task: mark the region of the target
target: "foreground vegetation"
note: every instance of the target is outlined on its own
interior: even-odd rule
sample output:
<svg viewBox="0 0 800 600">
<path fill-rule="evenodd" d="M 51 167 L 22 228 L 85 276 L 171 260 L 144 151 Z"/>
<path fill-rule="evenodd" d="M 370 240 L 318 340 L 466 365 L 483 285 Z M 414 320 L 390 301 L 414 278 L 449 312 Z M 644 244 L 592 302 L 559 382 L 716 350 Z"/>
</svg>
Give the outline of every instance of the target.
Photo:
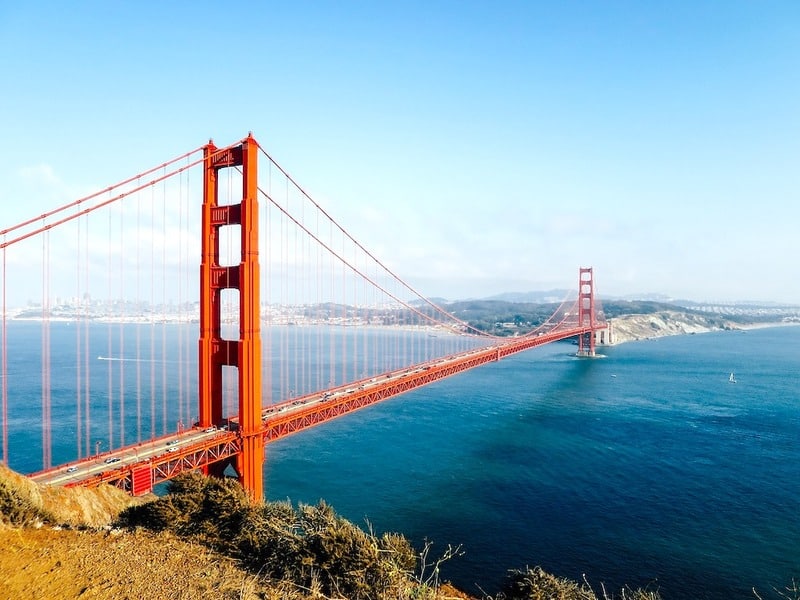
<svg viewBox="0 0 800 600">
<path fill-rule="evenodd" d="M 375 534 L 371 531 L 364 531 L 336 514 L 324 501 L 315 506 L 304 505 L 294 508 L 289 502 L 270 502 L 253 506 L 237 481 L 213 479 L 190 473 L 177 478 L 171 485 L 170 494 L 153 502 L 127 509 L 119 516 L 118 525 L 131 529 L 142 527 L 157 531 L 167 531 L 179 537 L 197 542 L 234 559 L 247 570 L 282 586 L 284 590 L 301 590 L 315 597 L 346 598 L 353 600 L 404 598 L 442 598 L 439 568 L 442 562 L 458 555 L 458 549 L 449 548 L 439 559 L 429 559 L 430 545 L 418 553 L 403 536 L 393 533 Z M 504 589 L 494 597 L 509 599 L 595 600 L 596 596 L 590 587 L 552 576 L 538 568 L 511 572 Z M 627 597 L 637 600 L 658 600 L 658 593 L 629 589 Z"/>
<path fill-rule="evenodd" d="M 169 494 L 140 504 L 115 490 L 68 490 L 56 487 L 57 495 L 0 466 L 0 597 L 117 598 L 279 598 L 283 599 L 332 598 L 356 600 L 471 598 L 440 580 L 441 562 L 457 557 L 459 550 L 450 548 L 434 559 L 430 544 L 418 551 L 400 534 L 365 531 L 337 515 L 327 504 L 293 506 L 286 501 L 253 505 L 237 481 L 208 478 L 190 472 L 171 481 Z M 486 599 L 596 599 L 589 586 L 560 579 L 536 568 L 511 572 L 504 589 Z M 59 507 L 72 504 L 73 510 L 92 521 L 93 525 L 79 524 Z M 117 503 L 87 500 L 86 493 L 105 498 L 110 494 Z M 638 592 L 634 599 L 657 600 L 657 594 Z M 107 527 L 95 527 L 103 517 L 111 519 Z M 82 497 L 81 502 L 66 499 L 74 493 Z"/>
<path fill-rule="evenodd" d="M 339 516 L 326 504 L 292 506 L 288 501 L 253 505 L 237 482 L 203 477 L 195 473 L 186 473 L 170 483 L 170 494 L 141 503 L 112 488 L 92 490 L 44 488 L 0 466 L 0 598 L 34 597 L 115 599 L 120 598 L 157 598 L 254 600 L 259 599 L 439 600 L 472 598 L 439 580 L 441 562 L 457 558 L 460 549 L 448 548 L 441 557 L 432 558 L 430 544 L 418 551 L 400 534 L 365 531 Z M 576 582 L 554 576 L 538 567 L 510 571 L 502 589 L 491 595 L 482 593 L 483 600 L 610 600 L 615 597 L 601 586 L 598 594 L 587 582 Z M 623 589 L 616 597 L 632 600 L 660 600 L 658 591 Z M 797 586 L 776 593 L 783 599 L 800 600 Z M 106 519 L 104 528 L 96 524 Z"/>
</svg>

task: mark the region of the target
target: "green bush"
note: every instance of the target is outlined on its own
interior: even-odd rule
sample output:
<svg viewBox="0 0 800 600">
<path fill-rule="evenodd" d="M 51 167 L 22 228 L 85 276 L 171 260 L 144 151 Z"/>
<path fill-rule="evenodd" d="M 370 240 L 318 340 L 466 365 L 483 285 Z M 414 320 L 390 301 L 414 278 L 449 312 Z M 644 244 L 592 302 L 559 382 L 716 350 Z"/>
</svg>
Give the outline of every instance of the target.
<svg viewBox="0 0 800 600">
<path fill-rule="evenodd" d="M 385 534 L 379 538 L 366 532 L 339 516 L 324 501 L 314 506 L 302 505 L 295 509 L 287 502 L 266 503 L 258 506 L 252 504 L 238 482 L 205 477 L 196 473 L 186 473 L 175 479 L 169 487 L 169 495 L 144 505 L 129 508 L 119 517 L 118 524 L 127 527 L 142 527 L 158 531 L 169 530 L 182 537 L 195 540 L 235 558 L 252 571 L 274 580 L 291 582 L 303 589 L 315 589 L 325 595 L 357 600 L 384 597 L 387 593 L 399 598 L 398 590 L 408 587 L 417 558 L 409 542 L 398 534 Z"/>
</svg>

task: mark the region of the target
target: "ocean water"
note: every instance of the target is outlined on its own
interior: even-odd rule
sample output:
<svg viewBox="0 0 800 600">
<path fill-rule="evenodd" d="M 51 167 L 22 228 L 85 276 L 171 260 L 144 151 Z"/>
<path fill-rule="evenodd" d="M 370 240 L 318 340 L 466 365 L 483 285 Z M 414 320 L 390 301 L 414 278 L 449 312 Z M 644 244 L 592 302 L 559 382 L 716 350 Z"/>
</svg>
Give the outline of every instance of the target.
<svg viewBox="0 0 800 600">
<path fill-rule="evenodd" d="M 267 447 L 266 490 L 268 498 L 311 503 L 323 498 L 347 518 L 380 531 L 401 531 L 419 546 L 426 539 L 433 542 L 431 556 L 441 555 L 448 545 L 459 546 L 464 554 L 444 564 L 441 573 L 467 592 L 495 594 L 509 569 L 540 565 L 553 573 L 618 591 L 625 585 L 658 589 L 666 600 L 754 598 L 753 586 L 766 598 L 800 576 L 800 328 L 790 327 L 684 336 L 629 343 L 601 350 L 607 356 L 591 360 L 573 358 L 574 346 L 555 343 L 441 382 L 279 442 Z M 737 384 L 728 383 L 730 371 L 736 372 Z"/>
<path fill-rule="evenodd" d="M 496 594 L 508 570 L 537 564 L 556 574 L 618 591 L 623 585 L 659 589 L 664 600 L 753 598 L 753 586 L 766 598 L 800 574 L 800 326 L 662 338 L 601 349 L 604 358 L 576 359 L 573 344 L 560 343 L 538 348 L 395 398 L 267 446 L 265 493 L 269 499 L 311 503 L 324 499 L 346 518 L 377 531 L 401 531 L 417 545 L 432 541 L 431 557 L 440 556 L 450 544 L 463 553 L 442 566 L 442 576 L 468 592 Z M 176 421 L 192 419 L 196 336 L 182 327 L 156 327 L 144 333 L 131 326 L 92 330 L 85 337 L 89 357 L 130 354 L 139 346 L 157 357 L 120 362 L 101 360 L 91 369 L 92 425 L 83 447 L 75 449 L 76 371 L 65 368 L 76 345 L 75 331 L 67 324 L 53 324 L 50 331 L 53 390 L 53 462 L 67 461 L 108 437 L 107 430 L 124 421 L 128 441 L 174 429 Z M 15 323 L 9 330 L 9 464 L 24 473 L 41 467 L 41 368 L 36 354 L 42 343 L 37 325 Z M 137 391 L 131 382 L 137 369 L 143 374 L 136 386 L 153 387 L 159 400 L 136 408 Z M 110 378 L 125 376 L 125 415 L 120 415 Z M 173 363 L 189 364 L 186 370 L 175 369 Z M 727 381 L 733 370 L 738 383 Z"/>
</svg>

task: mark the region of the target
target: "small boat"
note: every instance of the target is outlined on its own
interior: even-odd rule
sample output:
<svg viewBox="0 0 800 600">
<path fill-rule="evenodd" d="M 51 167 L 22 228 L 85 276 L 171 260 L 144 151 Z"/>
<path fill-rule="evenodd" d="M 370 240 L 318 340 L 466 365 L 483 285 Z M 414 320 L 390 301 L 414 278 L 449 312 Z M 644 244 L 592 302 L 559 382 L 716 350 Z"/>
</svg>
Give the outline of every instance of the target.
<svg viewBox="0 0 800 600">
<path fill-rule="evenodd" d="M 729 378 L 729 383 L 736 383 L 736 380 L 734 372 L 731 372 Z"/>
</svg>

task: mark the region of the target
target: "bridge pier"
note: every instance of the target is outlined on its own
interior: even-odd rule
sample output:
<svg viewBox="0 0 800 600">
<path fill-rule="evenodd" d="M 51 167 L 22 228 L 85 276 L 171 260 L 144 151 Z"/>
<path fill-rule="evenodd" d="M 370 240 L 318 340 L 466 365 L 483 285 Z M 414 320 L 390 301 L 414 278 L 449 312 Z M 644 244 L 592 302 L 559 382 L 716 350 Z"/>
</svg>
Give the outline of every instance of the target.
<svg viewBox="0 0 800 600">
<path fill-rule="evenodd" d="M 614 343 L 612 328 L 612 323 L 613 322 L 609 321 L 604 329 L 601 329 L 595 332 L 596 340 L 596 344 L 603 345 L 613 345 Z"/>
</svg>

